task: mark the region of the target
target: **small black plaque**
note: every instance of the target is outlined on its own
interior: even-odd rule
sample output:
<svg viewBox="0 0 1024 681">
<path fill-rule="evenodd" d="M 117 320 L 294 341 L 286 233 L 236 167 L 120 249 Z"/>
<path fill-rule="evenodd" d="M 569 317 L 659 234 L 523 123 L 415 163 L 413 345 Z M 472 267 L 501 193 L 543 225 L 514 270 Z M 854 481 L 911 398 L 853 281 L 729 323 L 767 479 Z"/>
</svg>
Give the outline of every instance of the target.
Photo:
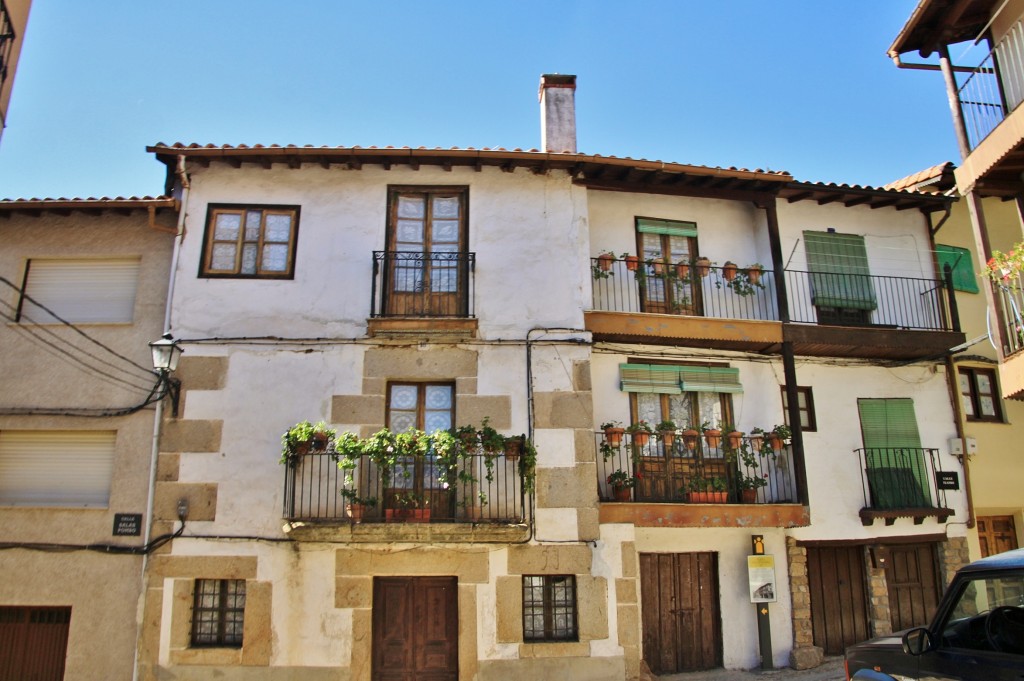
<svg viewBox="0 0 1024 681">
<path fill-rule="evenodd" d="M 113 532 L 113 536 L 141 536 L 142 514 L 134 514 L 116 513 L 114 517 Z"/>
<path fill-rule="evenodd" d="M 954 471 L 939 471 L 935 473 L 937 489 L 944 490 L 960 490 L 958 473 Z"/>
</svg>

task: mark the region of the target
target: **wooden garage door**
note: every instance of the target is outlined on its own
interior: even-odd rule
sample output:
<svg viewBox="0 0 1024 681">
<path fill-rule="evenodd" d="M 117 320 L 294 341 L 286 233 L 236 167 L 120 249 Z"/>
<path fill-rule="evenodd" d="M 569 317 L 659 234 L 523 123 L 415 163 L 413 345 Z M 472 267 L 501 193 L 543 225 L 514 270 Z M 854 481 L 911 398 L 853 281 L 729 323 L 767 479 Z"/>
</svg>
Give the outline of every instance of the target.
<svg viewBox="0 0 1024 681">
<path fill-rule="evenodd" d="M 822 647 L 826 655 L 841 655 L 849 645 L 869 638 L 867 599 L 862 546 L 849 547 L 808 547 L 808 572 L 814 645 Z"/>
<path fill-rule="evenodd" d="M 372 677 L 373 681 L 458 681 L 458 622 L 457 577 L 389 577 L 374 579 Z"/>
<path fill-rule="evenodd" d="M 894 631 L 928 624 L 936 609 L 941 593 L 937 570 L 934 544 L 915 544 L 911 545 L 891 547 L 885 570 L 888 590 L 891 622 Z"/>
<path fill-rule="evenodd" d="M 722 665 L 721 621 L 719 606 L 716 553 L 688 553 L 684 554 L 640 554 L 641 601 L 643 632 L 643 653 L 645 661 L 655 674 L 666 674 L 711 669 Z"/>
<path fill-rule="evenodd" d="M 70 607 L 0 607 L 0 681 L 61 681 L 64 677 L 65 662 L 71 611 Z"/>
</svg>

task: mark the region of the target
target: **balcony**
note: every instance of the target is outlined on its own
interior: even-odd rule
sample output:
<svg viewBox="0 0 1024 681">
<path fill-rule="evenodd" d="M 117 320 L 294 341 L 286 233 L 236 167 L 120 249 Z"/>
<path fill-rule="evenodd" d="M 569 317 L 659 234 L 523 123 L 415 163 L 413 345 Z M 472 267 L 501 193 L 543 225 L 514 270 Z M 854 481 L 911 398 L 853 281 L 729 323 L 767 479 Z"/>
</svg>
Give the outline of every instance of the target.
<svg viewBox="0 0 1024 681">
<path fill-rule="evenodd" d="M 1001 316 L 1000 323 L 1002 354 L 1003 360 L 1000 364 L 1000 387 L 1003 397 L 1019 399 L 1024 396 L 1024 353 L 1020 352 L 1024 349 L 1024 278 L 1018 273 L 1005 276 L 994 288 Z"/>
<path fill-rule="evenodd" d="M 861 462 L 863 472 L 862 483 L 865 507 L 859 512 L 863 525 L 872 525 L 875 519 L 883 519 L 886 525 L 892 525 L 898 517 L 913 518 L 915 524 L 921 524 L 925 518 L 934 517 L 941 523 L 954 513 L 946 504 L 946 492 L 937 485 L 937 475 L 943 471 L 939 467 L 938 449 L 893 447 L 862 449 L 856 450 Z"/>
<path fill-rule="evenodd" d="M 473 335 L 478 325 L 475 316 L 475 252 L 432 252 L 374 251 L 369 330 L 371 335 L 414 333 L 433 333 L 461 335 Z"/>
<path fill-rule="evenodd" d="M 526 489 L 519 459 L 501 453 L 489 454 L 482 451 L 462 457 L 456 465 L 441 465 L 431 457 L 401 457 L 395 466 L 386 468 L 378 465 L 365 456 L 355 461 L 345 461 L 329 449 L 303 455 L 292 465 L 286 466 L 284 497 L 284 516 L 287 522 L 286 531 L 295 538 L 308 540 L 473 542 L 512 541 L 526 536 Z"/>
<path fill-rule="evenodd" d="M 1022 136 L 1020 127 L 1024 120 L 1024 111 L 1018 109 L 1024 98 L 1024 23 L 1019 19 L 1007 31 L 996 46 L 973 67 L 963 81 L 959 83 L 958 100 L 964 123 L 970 153 L 956 173 L 958 185 L 962 187 L 976 187 L 983 194 L 1010 198 L 1020 192 L 1020 160 L 1024 153 L 1021 149 Z"/>
<path fill-rule="evenodd" d="M 748 525 L 790 527 L 807 525 L 810 520 L 798 497 L 796 472 L 791 449 L 781 443 L 773 444 L 759 437 L 743 437 L 735 441 L 723 436 L 717 440 L 703 436 L 685 436 L 678 433 L 645 435 L 625 433 L 620 439 L 596 432 L 598 485 L 602 522 L 627 522 L 649 526 L 739 526 Z M 626 482 L 626 487 L 613 484 L 617 478 Z"/>
<path fill-rule="evenodd" d="M 598 340 L 678 345 L 777 353 L 783 340 L 792 341 L 796 354 L 895 359 L 911 359 L 942 354 L 963 341 L 951 287 L 936 279 L 789 270 L 785 272 L 790 321 L 782 325 L 777 303 L 775 275 L 771 270 L 754 274 L 748 269 L 729 270 L 718 266 L 667 265 L 592 258 L 593 310 L 586 314 L 586 325 Z"/>
</svg>

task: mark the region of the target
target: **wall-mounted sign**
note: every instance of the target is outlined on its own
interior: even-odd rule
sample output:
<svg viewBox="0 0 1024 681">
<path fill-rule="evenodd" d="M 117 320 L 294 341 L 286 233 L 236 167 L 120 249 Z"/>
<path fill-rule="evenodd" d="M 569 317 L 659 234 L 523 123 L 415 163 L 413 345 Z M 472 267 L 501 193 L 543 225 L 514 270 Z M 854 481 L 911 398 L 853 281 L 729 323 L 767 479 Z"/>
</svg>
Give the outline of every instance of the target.
<svg viewBox="0 0 1024 681">
<path fill-rule="evenodd" d="M 765 603 L 776 602 L 777 596 L 774 557 L 770 555 L 751 555 L 747 557 L 748 567 L 748 580 L 751 603 Z"/>
<path fill-rule="evenodd" d="M 133 514 L 115 513 L 113 525 L 113 536 L 141 536 L 142 522 L 143 514 Z"/>
<path fill-rule="evenodd" d="M 960 490 L 958 473 L 954 471 L 936 471 L 935 474 L 937 489 L 944 490 Z"/>
</svg>

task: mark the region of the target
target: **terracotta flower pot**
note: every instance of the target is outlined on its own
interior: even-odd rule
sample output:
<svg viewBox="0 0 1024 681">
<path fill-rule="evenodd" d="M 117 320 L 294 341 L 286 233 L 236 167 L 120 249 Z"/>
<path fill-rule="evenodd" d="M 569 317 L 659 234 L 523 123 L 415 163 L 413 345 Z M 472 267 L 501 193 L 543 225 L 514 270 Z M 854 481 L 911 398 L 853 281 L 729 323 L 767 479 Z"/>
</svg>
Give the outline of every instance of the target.
<svg viewBox="0 0 1024 681">
<path fill-rule="evenodd" d="M 676 270 L 677 276 L 681 279 L 685 280 L 689 278 L 690 272 L 690 267 L 688 263 L 681 262 L 676 264 Z"/>
<path fill-rule="evenodd" d="M 704 431 L 704 435 L 709 447 L 712 448 L 716 448 L 720 446 L 721 440 L 721 431 L 717 429 L 709 429 Z"/>
<path fill-rule="evenodd" d="M 631 499 L 631 492 L 630 488 L 622 486 L 612 486 L 612 492 L 614 501 L 619 502 L 629 502 Z"/>
<path fill-rule="evenodd" d="M 739 431 L 732 431 L 727 434 L 727 438 L 728 444 L 731 449 L 739 449 L 742 445 L 742 440 L 744 433 Z"/>
<path fill-rule="evenodd" d="M 747 275 L 748 279 L 751 284 L 756 284 L 760 281 L 763 271 L 760 267 L 752 267 L 747 270 Z"/>
<path fill-rule="evenodd" d="M 615 427 L 611 428 L 606 428 L 604 431 L 604 436 L 606 441 L 610 446 L 617 447 L 620 445 L 625 431 L 624 428 Z"/>
<path fill-rule="evenodd" d="M 671 448 L 674 442 L 675 436 L 675 431 L 661 431 L 660 436 L 666 448 Z"/>
<path fill-rule="evenodd" d="M 684 444 L 690 451 L 696 447 L 699 436 L 699 432 L 694 429 L 688 429 L 681 432 Z"/>
<path fill-rule="evenodd" d="M 665 271 L 665 263 L 663 259 L 659 258 L 652 261 L 652 265 L 653 271 L 655 275 L 663 275 Z"/>
<path fill-rule="evenodd" d="M 710 503 L 725 504 L 728 500 L 728 492 L 724 491 L 704 491 L 702 492 L 687 492 L 687 499 L 688 503 L 702 503 L 706 504 Z"/>
<path fill-rule="evenodd" d="M 757 499 L 757 489 L 742 489 L 740 491 L 741 503 L 747 504 L 751 504 L 756 503 Z"/>
<path fill-rule="evenodd" d="M 708 276 L 710 270 L 710 266 L 711 262 L 709 258 L 701 257 L 695 263 L 698 275 L 702 278 Z"/>
<path fill-rule="evenodd" d="M 632 271 L 637 271 L 639 264 L 639 260 L 638 256 L 633 255 L 625 256 L 625 261 L 627 270 Z"/>
<path fill-rule="evenodd" d="M 727 281 L 733 281 L 737 275 L 738 270 L 738 266 L 734 263 L 728 260 L 724 265 L 722 270 L 723 278 Z"/>
<path fill-rule="evenodd" d="M 784 444 L 784 440 L 777 435 L 772 433 L 766 435 L 766 439 L 773 450 L 777 452 L 782 450 Z"/>
<path fill-rule="evenodd" d="M 634 445 L 641 446 L 645 446 L 649 443 L 650 435 L 647 431 L 640 431 L 632 433 L 632 441 Z"/>
<path fill-rule="evenodd" d="M 523 442 L 520 437 L 511 437 L 505 440 L 504 454 L 506 459 L 513 462 L 518 460 L 521 453 Z"/>
</svg>

